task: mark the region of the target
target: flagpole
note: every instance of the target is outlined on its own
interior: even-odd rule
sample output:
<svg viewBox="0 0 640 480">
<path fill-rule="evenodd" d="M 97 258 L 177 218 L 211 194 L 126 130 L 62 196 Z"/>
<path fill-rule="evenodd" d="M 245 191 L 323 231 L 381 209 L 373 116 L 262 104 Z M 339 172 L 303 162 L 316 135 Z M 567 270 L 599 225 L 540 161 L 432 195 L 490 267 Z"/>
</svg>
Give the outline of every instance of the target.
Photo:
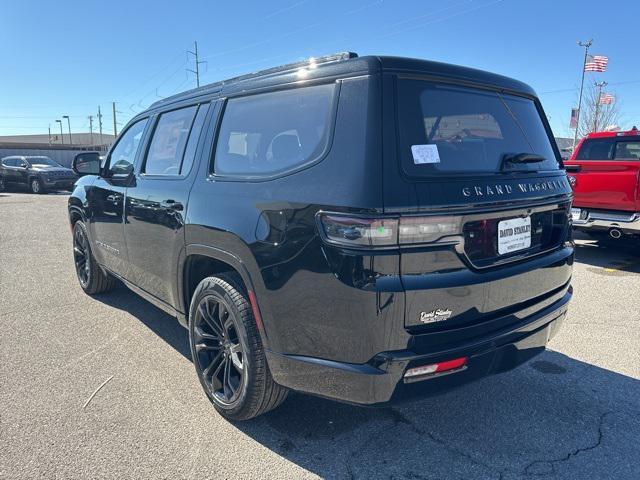
<svg viewBox="0 0 640 480">
<path fill-rule="evenodd" d="M 602 95 L 602 88 L 606 86 L 607 82 L 603 81 L 601 82 L 595 82 L 594 85 L 599 88 L 598 89 L 598 94 L 596 100 L 595 110 L 594 127 L 594 132 L 597 131 L 598 118 L 599 114 L 599 107 Z"/>
<path fill-rule="evenodd" d="M 578 109 L 576 121 L 576 127 L 574 137 L 572 150 L 575 150 L 577 139 L 581 110 L 581 105 L 583 94 L 583 90 L 585 75 L 585 71 L 589 48 L 592 44 L 592 39 L 588 40 L 590 41 L 585 42 L 579 41 L 578 45 L 585 48 L 585 52 L 583 64 L 582 69 L 582 74 Z"/>
</svg>

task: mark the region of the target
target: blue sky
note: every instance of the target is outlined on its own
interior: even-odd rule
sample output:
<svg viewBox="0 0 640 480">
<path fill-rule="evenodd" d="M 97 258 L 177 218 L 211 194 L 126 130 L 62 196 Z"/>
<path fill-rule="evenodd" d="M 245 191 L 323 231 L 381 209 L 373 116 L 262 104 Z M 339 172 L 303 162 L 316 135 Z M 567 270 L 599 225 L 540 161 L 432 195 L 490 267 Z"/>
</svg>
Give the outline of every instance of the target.
<svg viewBox="0 0 640 480">
<path fill-rule="evenodd" d="M 54 119 L 70 114 L 72 131 L 88 131 L 88 115 L 95 114 L 101 104 L 105 132 L 112 132 L 111 101 L 117 101 L 118 121 L 122 123 L 157 99 L 195 86 L 195 78 L 184 70 L 193 66 L 185 53 L 197 39 L 203 61 L 202 84 L 308 57 L 339 51 L 419 57 L 480 68 L 520 79 L 532 85 L 539 93 L 556 136 L 568 136 L 569 110 L 576 100 L 584 51 L 575 42 L 594 38 L 592 52 L 610 57 L 608 72 L 587 79 L 608 80 L 610 92 L 615 94 L 623 112 L 623 128 L 640 123 L 640 71 L 637 48 L 640 2 L 619 2 L 610 14 L 603 9 L 603 3 L 590 0 L 421 0 L 294 0 L 218 2 L 210 1 L 73 1 L 47 2 L 23 0 L 3 3 L 0 20 L 0 135 L 46 133 L 49 123 L 53 131 L 59 128 Z"/>
</svg>

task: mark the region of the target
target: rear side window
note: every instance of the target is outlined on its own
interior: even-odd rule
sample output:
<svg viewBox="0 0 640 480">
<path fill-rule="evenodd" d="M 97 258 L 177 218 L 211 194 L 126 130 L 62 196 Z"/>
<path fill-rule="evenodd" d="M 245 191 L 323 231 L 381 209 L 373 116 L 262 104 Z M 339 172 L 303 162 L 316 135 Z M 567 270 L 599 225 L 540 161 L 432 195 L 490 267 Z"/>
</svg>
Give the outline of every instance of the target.
<svg viewBox="0 0 640 480">
<path fill-rule="evenodd" d="M 2 163 L 4 166 L 15 166 L 17 165 L 17 161 L 14 159 L 4 159 L 3 158 Z"/>
<path fill-rule="evenodd" d="M 401 79 L 398 84 L 398 127 L 403 170 L 411 176 L 421 177 L 520 170 L 557 170 L 559 165 L 548 135 L 535 104 L 531 99 L 476 89 L 415 80 Z M 543 162 L 513 165 L 502 161 L 506 155 L 530 153 L 545 157 Z"/>
<path fill-rule="evenodd" d="M 612 159 L 615 146 L 615 142 L 613 138 L 605 138 L 601 139 L 588 139 L 583 142 L 576 156 L 576 160 L 608 160 Z"/>
<path fill-rule="evenodd" d="M 197 105 L 160 114 L 149 148 L 143 172 L 150 175 L 179 175 L 182 162 L 192 124 L 197 111 Z"/>
<path fill-rule="evenodd" d="M 614 158 L 617 160 L 640 160 L 640 141 L 618 141 L 616 144 L 616 148 Z"/>
<path fill-rule="evenodd" d="M 321 158 L 328 144 L 336 88 L 335 84 L 328 84 L 230 99 L 227 103 L 219 131 L 214 160 L 214 173 L 220 175 L 259 177 L 270 176 L 291 170 Z"/>
</svg>

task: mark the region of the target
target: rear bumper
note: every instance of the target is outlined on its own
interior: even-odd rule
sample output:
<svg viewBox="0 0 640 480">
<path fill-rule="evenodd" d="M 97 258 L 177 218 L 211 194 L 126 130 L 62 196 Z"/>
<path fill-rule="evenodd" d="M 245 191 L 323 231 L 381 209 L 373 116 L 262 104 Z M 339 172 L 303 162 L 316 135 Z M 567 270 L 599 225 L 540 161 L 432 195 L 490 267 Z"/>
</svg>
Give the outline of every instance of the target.
<svg viewBox="0 0 640 480">
<path fill-rule="evenodd" d="M 583 209 L 586 210 L 586 217 L 579 220 L 574 220 L 573 225 L 575 229 L 587 231 L 592 230 L 605 230 L 618 229 L 627 234 L 640 234 L 640 213 L 627 212 L 623 211 L 603 211 Z"/>
<path fill-rule="evenodd" d="M 276 382 L 291 389 L 350 403 L 366 405 L 377 405 L 417 396 L 432 394 L 458 386 L 488 375 L 510 370 L 542 352 L 550 338 L 554 336 L 566 315 L 567 307 L 572 295 L 569 287 L 561 298 L 534 314 L 518 320 L 502 330 L 458 344 L 448 345 L 446 349 L 435 352 L 423 353 L 407 350 L 380 353 L 365 364 L 352 364 L 310 357 L 279 354 L 267 350 L 267 358 L 272 375 Z M 435 363 L 461 357 L 468 357 L 466 369 L 447 375 L 432 377 L 416 382 L 408 383 L 403 379 L 406 370 L 415 366 Z"/>
</svg>

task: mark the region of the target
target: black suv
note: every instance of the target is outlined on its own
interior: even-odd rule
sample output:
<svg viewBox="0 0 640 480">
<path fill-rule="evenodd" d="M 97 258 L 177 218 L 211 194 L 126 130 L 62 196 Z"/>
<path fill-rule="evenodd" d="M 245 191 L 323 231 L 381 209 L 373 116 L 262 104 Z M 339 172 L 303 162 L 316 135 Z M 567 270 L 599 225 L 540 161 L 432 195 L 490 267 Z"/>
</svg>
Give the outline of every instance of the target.
<svg viewBox="0 0 640 480">
<path fill-rule="evenodd" d="M 119 280 L 188 327 L 193 363 L 204 390 L 219 412 L 232 419 L 249 419 L 280 405 L 290 389 L 352 403 L 374 405 L 449 388 L 489 374 L 509 370 L 542 351 L 563 320 L 573 291 L 570 285 L 574 252 L 570 236 L 571 189 L 541 106 L 532 88 L 515 80 L 468 68 L 407 58 L 361 57 L 347 53 L 280 67 L 206 86 L 158 102 L 131 120 L 103 162 L 94 154 L 79 154 L 73 164 L 82 177 L 69 200 L 69 216 L 73 229 L 75 265 L 82 288 L 90 295 L 106 291 Z"/>
<path fill-rule="evenodd" d="M 0 192 L 10 185 L 27 187 L 33 194 L 45 193 L 50 190 L 72 190 L 77 177 L 73 170 L 62 166 L 47 156 L 9 156 L 3 158 L 0 162 Z"/>
</svg>

